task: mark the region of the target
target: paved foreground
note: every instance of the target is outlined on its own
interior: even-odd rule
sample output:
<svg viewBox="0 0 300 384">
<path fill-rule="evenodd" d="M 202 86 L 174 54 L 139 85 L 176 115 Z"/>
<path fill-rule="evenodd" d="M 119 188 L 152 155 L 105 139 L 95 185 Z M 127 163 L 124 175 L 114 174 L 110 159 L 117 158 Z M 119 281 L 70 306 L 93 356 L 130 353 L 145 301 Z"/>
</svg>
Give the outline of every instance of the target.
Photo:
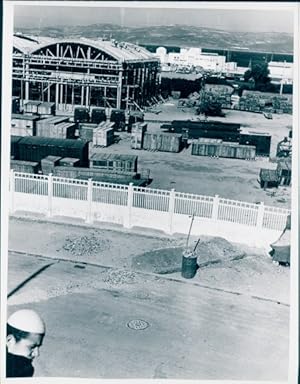
<svg viewBox="0 0 300 384">
<path fill-rule="evenodd" d="M 139 378 L 267 380 L 286 380 L 288 364 L 288 332 L 289 306 L 272 302 L 201 287 L 188 281 L 182 282 L 140 272 L 120 270 L 66 261 L 55 261 L 40 257 L 9 253 L 9 292 L 30 275 L 49 263 L 55 262 L 31 280 L 22 288 L 9 298 L 8 314 L 18 308 L 29 307 L 37 310 L 46 319 L 47 333 L 40 357 L 36 361 L 36 375 L 50 377 Z M 134 330 L 127 325 L 132 320 L 144 320 L 145 322 L 133 322 Z"/>
</svg>

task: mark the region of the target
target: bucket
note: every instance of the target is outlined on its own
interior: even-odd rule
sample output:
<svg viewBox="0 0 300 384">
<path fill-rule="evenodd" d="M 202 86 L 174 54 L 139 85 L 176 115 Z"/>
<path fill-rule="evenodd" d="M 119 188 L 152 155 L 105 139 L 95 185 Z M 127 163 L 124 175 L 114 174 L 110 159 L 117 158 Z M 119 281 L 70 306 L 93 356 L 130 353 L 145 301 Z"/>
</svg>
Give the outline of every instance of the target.
<svg viewBox="0 0 300 384">
<path fill-rule="evenodd" d="M 197 257 L 194 252 L 189 251 L 185 251 L 183 254 L 182 261 L 182 269 L 181 273 L 182 277 L 189 279 L 194 277 L 198 268 L 197 261 Z"/>
</svg>

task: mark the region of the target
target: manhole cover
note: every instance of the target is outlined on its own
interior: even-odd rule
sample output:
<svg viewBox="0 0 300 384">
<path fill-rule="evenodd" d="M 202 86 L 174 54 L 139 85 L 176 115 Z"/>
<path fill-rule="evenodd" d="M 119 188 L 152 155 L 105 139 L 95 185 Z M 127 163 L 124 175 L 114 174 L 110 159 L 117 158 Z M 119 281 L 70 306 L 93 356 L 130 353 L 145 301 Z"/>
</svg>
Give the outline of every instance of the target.
<svg viewBox="0 0 300 384">
<path fill-rule="evenodd" d="M 136 319 L 129 321 L 127 324 L 128 327 L 135 330 L 143 330 L 149 327 L 149 323 L 143 320 L 137 319 Z"/>
</svg>

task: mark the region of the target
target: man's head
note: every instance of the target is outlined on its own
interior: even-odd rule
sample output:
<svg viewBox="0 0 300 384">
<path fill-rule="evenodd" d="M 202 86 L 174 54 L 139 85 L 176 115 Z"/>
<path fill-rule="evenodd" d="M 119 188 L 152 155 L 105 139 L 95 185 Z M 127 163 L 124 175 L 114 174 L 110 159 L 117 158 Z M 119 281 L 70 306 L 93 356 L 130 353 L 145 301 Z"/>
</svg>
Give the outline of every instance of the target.
<svg viewBox="0 0 300 384">
<path fill-rule="evenodd" d="M 7 337 L 6 341 L 8 352 L 14 355 L 22 356 L 31 360 L 39 355 L 39 348 L 42 344 L 43 338 L 45 334 L 45 324 L 39 315 L 33 310 L 24 309 L 15 312 L 10 316 L 7 322 Z"/>
</svg>

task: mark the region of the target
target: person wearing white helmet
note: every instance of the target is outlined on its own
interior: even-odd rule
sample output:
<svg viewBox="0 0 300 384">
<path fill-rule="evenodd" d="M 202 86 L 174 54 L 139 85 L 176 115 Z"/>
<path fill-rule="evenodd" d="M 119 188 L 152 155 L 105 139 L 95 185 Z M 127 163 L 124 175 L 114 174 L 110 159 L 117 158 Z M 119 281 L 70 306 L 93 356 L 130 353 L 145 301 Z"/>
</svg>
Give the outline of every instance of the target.
<svg viewBox="0 0 300 384">
<path fill-rule="evenodd" d="M 6 372 L 6 377 L 31 377 L 34 373 L 34 369 L 32 365 L 32 360 L 39 355 L 39 349 L 42 344 L 45 333 L 45 324 L 41 317 L 33 310 L 23 309 L 15 312 L 7 319 L 7 332 L 6 345 L 7 349 Z"/>
</svg>

